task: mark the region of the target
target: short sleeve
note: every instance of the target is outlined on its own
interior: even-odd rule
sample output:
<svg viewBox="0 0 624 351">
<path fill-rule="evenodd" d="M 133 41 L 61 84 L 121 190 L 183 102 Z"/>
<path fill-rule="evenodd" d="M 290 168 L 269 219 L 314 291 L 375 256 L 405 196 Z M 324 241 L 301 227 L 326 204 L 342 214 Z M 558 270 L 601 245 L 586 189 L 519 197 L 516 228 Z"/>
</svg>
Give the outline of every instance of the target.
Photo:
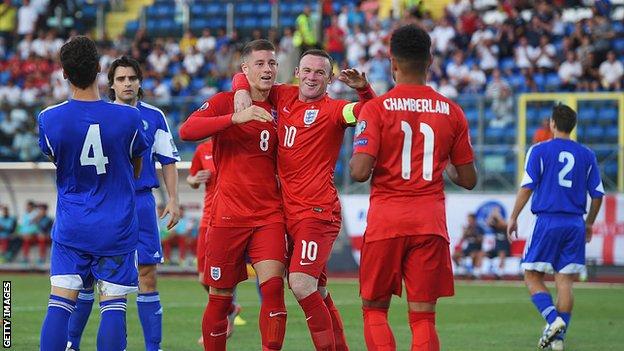
<svg viewBox="0 0 624 351">
<path fill-rule="evenodd" d="M 148 145 L 144 134 L 144 130 L 143 125 L 138 109 L 135 109 L 132 113 L 134 121 L 133 126 L 133 135 L 131 140 L 130 149 L 130 158 L 141 157 L 144 151 L 148 149 Z"/>
<path fill-rule="evenodd" d="M 376 105 L 372 103 L 367 103 L 364 107 L 360 114 L 360 116 L 355 129 L 355 135 L 353 149 L 353 153 L 366 153 L 376 158 L 379 150 L 381 135 L 381 113 L 376 109 Z"/>
<path fill-rule="evenodd" d="M 48 137 L 45 131 L 45 129 L 43 123 L 43 113 L 40 113 L 38 117 L 39 137 L 38 143 L 41 150 L 43 154 L 50 157 L 54 157 L 54 152 Z"/>
<path fill-rule="evenodd" d="M 533 190 L 536 188 L 540 181 L 542 173 L 542 162 L 539 154 L 539 150 L 532 146 L 528 151 L 526 157 L 524 174 L 523 178 L 521 182 L 521 187 L 527 188 Z"/>
<path fill-rule="evenodd" d="M 338 100 L 336 104 L 333 118 L 336 124 L 343 127 L 348 127 L 355 126 L 357 122 L 357 118 L 355 114 L 355 108 L 357 103 L 353 102 L 349 102 L 344 100 Z"/>
<path fill-rule="evenodd" d="M 202 146 L 203 145 L 199 145 L 193 156 L 191 163 L 190 170 L 189 168 L 189 173 L 191 176 L 195 176 L 199 171 L 203 169 L 201 160 Z"/>
<path fill-rule="evenodd" d="M 589 194 L 591 198 L 599 198 L 604 196 L 604 188 L 601 180 L 600 173 L 597 161 L 595 154 L 592 153 L 591 163 L 587 178 L 587 187 Z"/>
<path fill-rule="evenodd" d="M 161 113 L 159 113 L 160 117 L 160 123 L 155 132 L 153 149 L 157 159 L 163 165 L 180 161 L 180 159 L 178 151 L 172 136 L 165 116 Z"/>
<path fill-rule="evenodd" d="M 474 161 L 474 156 L 469 133 L 468 124 L 463 112 L 460 108 L 454 111 L 458 116 L 457 133 L 450 154 L 450 161 L 453 165 L 458 166 L 468 164 Z"/>
</svg>

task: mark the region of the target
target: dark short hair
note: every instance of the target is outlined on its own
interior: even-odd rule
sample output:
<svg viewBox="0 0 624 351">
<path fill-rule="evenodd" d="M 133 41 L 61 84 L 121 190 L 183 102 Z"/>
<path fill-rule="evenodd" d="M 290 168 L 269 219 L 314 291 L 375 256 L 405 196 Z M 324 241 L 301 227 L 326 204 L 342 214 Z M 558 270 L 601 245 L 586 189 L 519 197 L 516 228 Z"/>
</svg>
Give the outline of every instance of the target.
<svg viewBox="0 0 624 351">
<path fill-rule="evenodd" d="M 115 72 L 118 67 L 129 67 L 133 68 L 140 82 L 142 82 L 143 77 L 139 62 L 133 58 L 125 55 L 123 55 L 113 61 L 110 68 L 108 72 L 108 83 L 109 87 L 108 96 L 111 101 L 115 101 L 115 92 L 112 88 L 114 81 Z M 141 99 L 143 96 L 143 92 L 142 88 L 139 88 L 138 95 L 138 99 Z"/>
<path fill-rule="evenodd" d="M 390 42 L 390 53 L 394 59 L 406 69 L 421 72 L 425 72 L 431 59 L 431 40 L 429 34 L 422 27 L 412 24 L 397 28 L 393 31 Z"/>
<path fill-rule="evenodd" d="M 71 84 L 81 89 L 85 89 L 94 83 L 99 71 L 99 55 L 95 44 L 92 40 L 85 36 L 76 36 L 62 46 L 60 50 L 60 59 L 62 67 Z"/>
<path fill-rule="evenodd" d="M 329 61 L 330 67 L 330 72 L 327 72 L 331 75 L 333 73 L 332 69 L 334 65 L 334 61 L 332 57 L 329 54 L 329 53 L 324 50 L 318 49 L 309 49 L 301 54 L 299 59 L 299 63 L 305 56 L 315 56 L 325 58 Z"/>
<path fill-rule="evenodd" d="M 245 61 L 250 54 L 255 51 L 261 51 L 265 50 L 270 51 L 276 51 L 275 45 L 268 40 L 264 39 L 258 39 L 250 42 L 246 44 L 243 48 L 241 52 L 241 61 Z"/>
<path fill-rule="evenodd" d="M 553 107 L 552 118 L 555 124 L 556 130 L 566 133 L 571 133 L 574 128 L 575 128 L 577 120 L 577 115 L 575 111 L 567 105 L 562 104 L 558 104 Z"/>
</svg>

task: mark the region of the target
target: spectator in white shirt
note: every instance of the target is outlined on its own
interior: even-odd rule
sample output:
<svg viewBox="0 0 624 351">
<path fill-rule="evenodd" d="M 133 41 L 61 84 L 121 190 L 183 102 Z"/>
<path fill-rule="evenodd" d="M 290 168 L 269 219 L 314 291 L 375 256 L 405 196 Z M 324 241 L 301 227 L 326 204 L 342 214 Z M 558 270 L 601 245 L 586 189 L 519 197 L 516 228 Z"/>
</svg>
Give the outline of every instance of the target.
<svg viewBox="0 0 624 351">
<path fill-rule="evenodd" d="M 447 81 L 447 79 L 443 78 L 440 80 L 440 84 L 437 90 L 439 93 L 446 97 L 450 99 L 454 99 L 458 97 L 458 92 L 456 88 Z"/>
<path fill-rule="evenodd" d="M 470 3 L 468 0 L 453 0 L 453 2 L 448 4 L 445 9 L 450 15 L 456 19 L 459 19 L 462 14 L 466 11 L 467 11 L 471 8 Z"/>
<path fill-rule="evenodd" d="M 434 48 L 435 52 L 440 54 L 445 55 L 451 47 L 452 41 L 456 34 L 455 30 L 445 17 L 441 19 L 440 25 L 439 23 L 430 34 L 433 48 Z"/>
<path fill-rule="evenodd" d="M 166 53 L 165 53 L 160 45 L 156 45 L 154 50 L 147 58 L 148 63 L 149 63 L 154 71 L 160 75 L 164 75 L 167 72 L 170 60 Z"/>
<path fill-rule="evenodd" d="M 21 88 L 17 85 L 15 83 L 11 78 L 6 85 L 0 87 L 0 105 L 4 105 L 5 103 L 9 106 L 15 106 L 19 104 L 21 95 Z"/>
<path fill-rule="evenodd" d="M 45 42 L 45 32 L 41 30 L 40 30 L 36 39 L 34 39 L 31 45 L 31 46 L 33 53 L 40 57 L 47 58 L 48 50 L 47 51 L 47 46 Z"/>
<path fill-rule="evenodd" d="M 558 74 L 562 82 L 562 88 L 565 90 L 571 91 L 575 90 L 577 82 L 582 75 L 582 67 L 580 62 L 576 60 L 576 56 L 574 52 L 571 51 L 566 54 L 566 60 L 559 66 Z"/>
<path fill-rule="evenodd" d="M 18 44 L 17 50 L 22 60 L 24 60 L 28 58 L 33 50 L 32 49 L 33 39 L 33 35 L 31 34 L 27 34 Z"/>
<path fill-rule="evenodd" d="M 535 48 L 530 46 L 526 37 L 521 37 L 519 41 L 519 45 L 515 49 L 515 59 L 517 67 L 523 70 L 528 70 L 532 69 L 533 65 L 532 58 L 536 57 L 535 52 Z"/>
<path fill-rule="evenodd" d="M 153 92 L 155 100 L 158 105 L 169 105 L 171 98 L 171 91 L 169 86 L 165 83 L 158 77 L 155 80 L 155 87 Z"/>
<path fill-rule="evenodd" d="M 607 52 L 607 58 L 599 67 L 599 71 L 600 79 L 602 87 L 606 90 L 613 90 L 617 91 L 621 90 L 622 86 L 622 78 L 624 74 L 624 68 L 623 63 L 616 59 L 616 54 L 612 51 Z"/>
<path fill-rule="evenodd" d="M 30 4 L 30 0 L 23 0 L 23 4 L 18 10 L 17 16 L 18 20 L 17 33 L 21 38 L 26 35 L 34 33 L 36 23 L 39 15 L 36 8 Z"/>
<path fill-rule="evenodd" d="M 553 71 L 555 67 L 555 63 L 554 61 L 556 54 L 556 50 L 554 45 L 550 44 L 550 38 L 546 35 L 540 36 L 540 44 L 537 49 L 537 53 L 536 66 L 544 71 Z"/>
<path fill-rule="evenodd" d="M 56 36 L 56 32 L 53 30 L 51 30 L 47 33 L 45 41 L 46 47 L 48 53 L 48 57 L 53 58 L 54 58 L 59 54 L 60 50 L 60 49 L 64 43 L 62 39 L 61 39 Z"/>
<path fill-rule="evenodd" d="M 353 33 L 347 35 L 345 42 L 347 50 L 347 59 L 348 65 L 352 67 L 357 65 L 360 58 L 366 56 L 367 35 L 362 32 L 362 30 L 357 24 L 354 28 Z"/>
<path fill-rule="evenodd" d="M 470 79 L 469 73 L 470 73 L 469 67 L 465 65 L 463 53 L 461 51 L 457 51 L 453 56 L 453 61 L 448 65 L 446 69 L 446 73 L 449 78 L 451 84 L 461 90 L 465 85 L 469 83 Z"/>
<path fill-rule="evenodd" d="M 204 64 L 204 57 L 202 53 L 198 52 L 195 47 L 191 47 L 190 52 L 186 55 L 184 59 L 183 64 L 187 72 L 191 75 L 197 74 Z"/>
<path fill-rule="evenodd" d="M 467 92 L 474 93 L 480 93 L 485 85 L 486 81 L 486 75 L 479 67 L 476 63 L 473 63 L 471 68 L 469 72 L 469 82 L 467 88 Z"/>
<path fill-rule="evenodd" d="M 215 37 L 211 35 L 210 31 L 208 29 L 204 29 L 202 33 L 202 35 L 198 40 L 196 44 L 196 49 L 203 54 L 214 51 L 216 47 L 216 39 Z"/>
</svg>

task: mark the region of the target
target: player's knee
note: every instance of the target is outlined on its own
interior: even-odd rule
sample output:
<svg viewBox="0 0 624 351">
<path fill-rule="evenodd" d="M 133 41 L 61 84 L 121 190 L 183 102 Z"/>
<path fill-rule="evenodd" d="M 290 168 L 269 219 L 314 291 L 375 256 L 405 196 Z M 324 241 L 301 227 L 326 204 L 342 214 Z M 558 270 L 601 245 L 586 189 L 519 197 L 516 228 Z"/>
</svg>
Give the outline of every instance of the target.
<svg viewBox="0 0 624 351">
<path fill-rule="evenodd" d="M 300 274 L 291 274 L 289 277 L 289 281 L 291 289 L 296 298 L 300 300 L 308 296 L 317 291 L 317 286 L 316 280 L 312 277 L 309 277 L 313 279 L 308 279 Z"/>
<path fill-rule="evenodd" d="M 144 266 L 140 266 L 139 271 L 139 288 L 140 292 L 145 293 L 156 291 L 157 286 L 156 269 L 156 265 L 148 265 Z"/>
<path fill-rule="evenodd" d="M 210 287 L 209 289 L 209 293 L 213 295 L 226 296 L 232 296 L 234 291 L 234 288 L 220 288 Z"/>
<path fill-rule="evenodd" d="M 408 302 L 408 307 L 410 312 L 435 312 L 436 301 L 422 302 L 410 302 L 412 301 Z"/>
</svg>

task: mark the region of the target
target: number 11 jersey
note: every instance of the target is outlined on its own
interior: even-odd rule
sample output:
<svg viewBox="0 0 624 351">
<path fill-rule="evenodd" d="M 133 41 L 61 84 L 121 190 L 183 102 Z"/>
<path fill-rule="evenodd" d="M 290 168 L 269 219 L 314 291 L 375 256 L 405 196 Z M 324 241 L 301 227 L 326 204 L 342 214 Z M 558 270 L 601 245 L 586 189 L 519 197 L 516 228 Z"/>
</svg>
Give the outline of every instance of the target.
<svg viewBox="0 0 624 351">
<path fill-rule="evenodd" d="M 402 236 L 438 234 L 449 241 L 446 225 L 443 173 L 448 162 L 458 166 L 473 162 L 473 153 L 469 138 L 467 122 L 463 112 L 459 106 L 427 86 L 399 84 L 387 93 L 368 102 L 360 114 L 354 142 L 354 153 L 366 153 L 376 158 L 371 183 L 371 193 L 365 241 L 369 242 Z"/>
<path fill-rule="evenodd" d="M 51 236 L 54 241 L 87 253 L 103 256 L 113 256 L 135 251 L 138 241 L 138 229 L 135 208 L 135 184 L 131 159 L 140 156 L 148 147 L 143 134 L 143 125 L 137 108 L 100 101 L 85 101 L 71 100 L 44 110 L 39 114 L 39 145 L 43 153 L 53 158 L 56 165 L 57 200 L 56 217 Z"/>
</svg>

